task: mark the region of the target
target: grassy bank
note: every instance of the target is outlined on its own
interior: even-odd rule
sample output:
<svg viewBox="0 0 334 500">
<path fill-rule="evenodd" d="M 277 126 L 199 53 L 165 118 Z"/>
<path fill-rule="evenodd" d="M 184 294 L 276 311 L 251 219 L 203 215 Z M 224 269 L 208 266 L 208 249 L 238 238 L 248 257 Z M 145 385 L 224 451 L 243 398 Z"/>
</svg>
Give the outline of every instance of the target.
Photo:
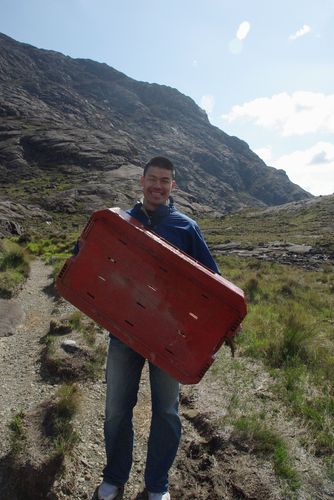
<svg viewBox="0 0 334 500">
<path fill-rule="evenodd" d="M 233 256 L 219 256 L 217 259 L 223 275 L 245 291 L 248 305 L 248 313 L 237 341 L 239 355 L 245 359 L 257 359 L 266 367 L 274 382 L 275 397 L 283 403 L 288 414 L 300 421 L 300 444 L 327 462 L 329 475 L 334 478 L 334 334 L 334 266 L 330 263 L 325 264 L 316 271 L 308 271 L 300 267 Z M 333 222 L 334 212 L 333 197 L 323 197 L 301 204 L 258 210 L 251 209 L 219 218 L 201 219 L 200 225 L 210 246 L 232 241 L 247 249 L 277 241 L 310 245 L 328 255 L 334 252 Z M 292 489 L 298 489 L 299 481 L 285 434 L 273 416 L 259 407 L 258 413 L 251 403 L 245 408 L 241 399 L 236 395 L 231 400 L 231 407 L 226 422 L 232 425 L 236 436 L 261 455 L 270 454 L 276 474 L 286 479 Z M 226 377 L 226 360 L 221 359 L 214 368 L 215 377 Z M 247 378 L 246 387 L 250 387 L 251 382 Z M 238 372 L 238 361 L 233 365 Z"/>
<path fill-rule="evenodd" d="M 28 253 L 17 243 L 9 239 L 4 239 L 0 241 L 0 297 L 9 298 L 13 295 L 21 283 L 23 283 L 29 274 L 30 267 L 29 264 L 30 261 Z"/>
<path fill-rule="evenodd" d="M 79 234 L 78 232 L 56 232 L 48 234 L 48 237 L 36 237 L 27 243 L 27 250 L 32 254 L 41 258 L 48 264 L 52 265 L 54 269 L 54 275 L 56 276 L 62 267 L 66 259 L 72 255 L 72 251 Z"/>
<path fill-rule="evenodd" d="M 246 294 L 248 305 L 248 314 L 244 322 L 242 331 L 237 338 L 240 353 L 249 357 L 261 359 L 276 381 L 277 396 L 285 402 L 290 412 L 302 419 L 309 432 L 303 444 L 326 459 L 329 466 L 333 468 L 334 438 L 334 339 L 333 335 L 334 313 L 334 267 L 327 265 L 319 272 L 307 272 L 303 269 L 255 260 L 224 256 L 217 259 L 223 275 L 242 288 Z"/>
</svg>

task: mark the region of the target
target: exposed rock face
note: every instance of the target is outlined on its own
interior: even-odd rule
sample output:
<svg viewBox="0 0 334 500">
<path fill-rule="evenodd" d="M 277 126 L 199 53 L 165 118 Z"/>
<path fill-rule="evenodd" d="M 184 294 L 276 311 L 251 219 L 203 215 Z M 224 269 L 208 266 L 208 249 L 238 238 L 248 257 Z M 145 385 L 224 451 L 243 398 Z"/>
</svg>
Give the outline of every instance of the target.
<svg viewBox="0 0 334 500">
<path fill-rule="evenodd" d="M 186 211 L 214 210 L 224 212 L 247 206 L 275 205 L 311 197 L 308 193 L 290 181 L 284 172 L 267 166 L 251 151 L 246 143 L 223 132 L 209 123 L 206 113 L 197 106 L 192 99 L 169 87 L 136 81 L 106 65 L 89 60 L 74 59 L 52 51 L 41 50 L 15 41 L 0 33 L 0 181 L 6 196 L 32 203 L 49 211 L 62 211 L 72 213 L 78 211 L 90 212 L 97 207 L 108 205 L 128 206 L 140 192 L 137 181 L 144 163 L 153 155 L 163 154 L 174 160 L 178 173 L 177 180 L 179 188 L 175 196 Z M 14 184 L 22 188 L 16 196 L 8 187 Z"/>
<path fill-rule="evenodd" d="M 24 234 L 24 224 L 27 219 L 34 221 L 38 220 L 48 224 L 50 216 L 43 210 L 40 207 L 31 205 L 23 205 L 15 202 L 11 202 L 8 200 L 2 200 L 0 195 L 0 238 L 11 236 L 18 236 Z"/>
</svg>

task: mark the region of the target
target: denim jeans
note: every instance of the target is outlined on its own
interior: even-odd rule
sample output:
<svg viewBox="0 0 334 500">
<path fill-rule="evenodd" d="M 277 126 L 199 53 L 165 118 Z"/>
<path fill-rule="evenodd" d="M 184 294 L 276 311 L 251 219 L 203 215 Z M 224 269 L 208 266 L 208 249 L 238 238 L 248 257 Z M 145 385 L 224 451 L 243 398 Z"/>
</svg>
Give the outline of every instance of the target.
<svg viewBox="0 0 334 500">
<path fill-rule="evenodd" d="M 145 359 L 116 338 L 111 336 L 109 346 L 107 366 L 107 386 L 106 409 L 104 429 L 107 463 L 103 472 L 104 480 L 115 485 L 124 485 L 128 479 L 132 463 L 133 442 L 134 436 L 132 423 L 133 409 L 136 405 L 140 379 Z M 155 492 L 164 492 L 168 490 L 168 472 L 175 458 L 180 441 L 181 431 L 181 425 L 178 413 L 179 393 L 179 383 L 165 372 L 149 362 L 149 370 L 151 391 L 152 413 L 145 472 L 145 484 L 148 491 Z"/>
</svg>

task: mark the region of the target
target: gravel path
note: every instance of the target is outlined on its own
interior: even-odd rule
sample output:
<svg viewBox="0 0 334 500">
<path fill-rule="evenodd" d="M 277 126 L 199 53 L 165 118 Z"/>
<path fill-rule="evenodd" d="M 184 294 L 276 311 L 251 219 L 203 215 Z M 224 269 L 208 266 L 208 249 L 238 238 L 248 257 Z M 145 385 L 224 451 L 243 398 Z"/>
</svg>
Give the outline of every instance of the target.
<svg viewBox="0 0 334 500">
<path fill-rule="evenodd" d="M 101 483 L 102 472 L 105 462 L 103 429 L 105 394 L 106 384 L 102 381 L 90 382 L 81 385 L 81 391 L 83 395 L 81 409 L 76 418 L 74 424 L 80 435 L 80 440 L 67 466 L 67 474 L 55 483 L 55 490 L 59 499 L 70 499 L 72 500 L 91 499 L 97 486 Z M 146 368 L 144 368 L 140 393 L 135 411 L 134 425 L 136 437 L 136 443 L 134 451 L 134 460 L 130 478 L 125 488 L 124 500 L 134 499 L 143 489 L 143 468 L 145 463 L 146 449 L 146 439 L 148 435 L 150 411 L 150 399 L 148 389 L 148 374 Z"/>
<path fill-rule="evenodd" d="M 0 301 L 0 308 L 0 459 L 4 458 L 9 451 L 10 444 L 8 426 L 11 418 L 21 410 L 28 410 L 53 395 L 57 389 L 57 384 L 51 384 L 41 377 L 40 368 L 41 338 L 49 331 L 50 319 L 75 309 L 62 299 L 55 304 L 54 299 L 48 293 L 48 289 L 52 284 L 51 269 L 40 260 L 35 259 L 31 264 L 30 276 L 15 299 Z M 104 448 L 103 429 L 105 390 L 106 386 L 103 379 L 93 382 L 85 382 L 79 383 L 82 399 L 81 409 L 75 420 L 74 425 L 80 436 L 80 440 L 71 457 L 67 459 L 65 475 L 56 480 L 53 490 L 56 498 L 78 500 L 92 497 L 95 490 L 100 481 L 105 459 Z M 134 452 L 134 463 L 130 480 L 127 485 L 124 500 L 135 497 L 143 488 L 143 464 L 145 463 L 146 441 L 149 426 L 150 404 L 147 386 L 147 370 L 144 369 L 141 391 L 135 413 L 136 445 Z M 1 495 L 2 470 L 0 466 L 0 499 Z M 106 344 L 108 339 L 106 333 Z"/>
<path fill-rule="evenodd" d="M 39 260 L 34 260 L 31 264 L 31 272 L 27 281 L 16 299 L 2 302 L 2 312 L 5 308 L 5 302 L 7 302 L 7 310 L 12 314 L 13 320 L 9 325 L 7 314 L 0 318 L 0 331 L 11 332 L 10 336 L 0 337 L 0 399 L 1 403 L 0 412 L 0 455 L 2 456 L 8 452 L 9 440 L 8 424 L 12 417 L 21 410 L 27 410 L 45 399 L 54 392 L 54 388 L 43 381 L 39 375 L 41 345 L 40 340 L 48 331 L 53 302 L 52 298 L 44 291 L 50 285 L 52 280 L 50 276 L 51 269 Z M 14 335 L 12 330 L 18 320 Z"/>
</svg>

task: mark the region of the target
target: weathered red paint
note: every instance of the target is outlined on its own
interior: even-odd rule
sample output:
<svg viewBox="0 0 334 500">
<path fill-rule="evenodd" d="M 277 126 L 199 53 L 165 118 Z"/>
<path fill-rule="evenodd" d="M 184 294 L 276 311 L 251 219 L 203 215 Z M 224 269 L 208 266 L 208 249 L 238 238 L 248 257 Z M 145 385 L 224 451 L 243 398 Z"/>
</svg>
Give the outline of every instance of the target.
<svg viewBox="0 0 334 500">
<path fill-rule="evenodd" d="M 60 294 L 84 313 L 136 351 L 184 384 L 198 383 L 214 360 L 215 355 L 226 337 L 233 337 L 247 310 L 243 292 L 233 284 L 206 268 L 147 229 L 120 209 L 115 208 L 98 211 L 93 214 L 81 235 L 79 253 L 67 260 L 57 279 L 56 285 Z"/>
</svg>

